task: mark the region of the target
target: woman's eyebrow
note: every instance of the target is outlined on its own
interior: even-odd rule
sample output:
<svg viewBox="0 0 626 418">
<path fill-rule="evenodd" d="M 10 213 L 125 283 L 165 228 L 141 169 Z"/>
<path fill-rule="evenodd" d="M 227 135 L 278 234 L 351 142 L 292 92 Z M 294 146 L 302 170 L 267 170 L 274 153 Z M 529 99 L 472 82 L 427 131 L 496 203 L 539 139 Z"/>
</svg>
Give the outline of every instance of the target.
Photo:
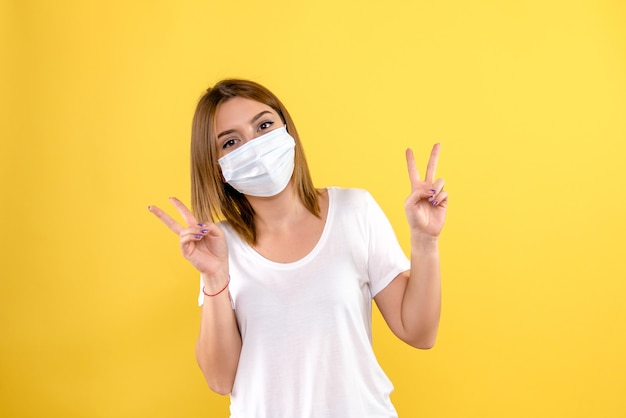
<svg viewBox="0 0 626 418">
<path fill-rule="evenodd" d="M 221 138 L 221 137 L 235 132 L 235 130 L 233 129 L 228 130 L 224 131 L 219 134 L 218 133 L 217 139 Z"/>
<path fill-rule="evenodd" d="M 272 113 L 268 110 L 264 110 L 266 111 L 263 111 L 258 114 L 251 119 L 251 123 L 253 123 L 265 114 L 270 113 L 270 114 Z"/>
<path fill-rule="evenodd" d="M 256 115 L 251 119 L 250 123 L 253 123 L 260 118 L 265 114 L 271 114 L 272 112 L 268 110 L 264 110 Z M 218 134 L 217 139 L 221 138 L 223 136 L 236 132 L 236 130 L 232 129 L 221 132 L 222 133 Z"/>
</svg>

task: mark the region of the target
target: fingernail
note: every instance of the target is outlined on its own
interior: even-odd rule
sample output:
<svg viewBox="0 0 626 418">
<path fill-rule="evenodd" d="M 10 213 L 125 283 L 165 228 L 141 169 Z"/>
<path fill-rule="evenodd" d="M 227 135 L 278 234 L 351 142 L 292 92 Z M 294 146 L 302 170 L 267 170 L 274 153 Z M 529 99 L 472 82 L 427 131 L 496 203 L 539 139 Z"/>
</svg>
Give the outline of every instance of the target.
<svg viewBox="0 0 626 418">
<path fill-rule="evenodd" d="M 434 189 L 430 189 L 431 194 L 435 194 L 436 192 L 436 190 Z"/>
<path fill-rule="evenodd" d="M 195 238 L 198 239 L 202 238 L 202 235 L 195 235 Z"/>
<path fill-rule="evenodd" d="M 204 227 L 206 225 L 203 223 L 198 223 L 197 225 L 200 227 Z"/>
<path fill-rule="evenodd" d="M 436 206 L 438 203 L 438 201 L 433 201 L 432 204 L 432 206 Z"/>
<path fill-rule="evenodd" d="M 151 206 L 147 206 L 148 210 L 151 210 Z"/>
<path fill-rule="evenodd" d="M 208 230 L 206 229 L 202 229 L 200 232 L 204 234 L 208 233 Z"/>
<path fill-rule="evenodd" d="M 434 195 L 428 198 L 429 203 L 430 202 L 432 202 L 434 200 L 435 196 Z"/>
</svg>

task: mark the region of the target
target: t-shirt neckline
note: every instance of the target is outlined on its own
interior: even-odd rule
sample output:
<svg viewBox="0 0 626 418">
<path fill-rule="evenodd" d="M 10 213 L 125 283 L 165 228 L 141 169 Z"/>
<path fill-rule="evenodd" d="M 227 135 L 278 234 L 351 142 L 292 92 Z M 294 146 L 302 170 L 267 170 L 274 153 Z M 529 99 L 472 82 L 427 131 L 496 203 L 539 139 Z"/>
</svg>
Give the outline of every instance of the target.
<svg viewBox="0 0 626 418">
<path fill-rule="evenodd" d="M 277 262 L 269 259 L 259 253 L 250 245 L 242 240 L 240 241 L 243 248 L 246 252 L 257 261 L 273 268 L 284 270 L 294 269 L 306 264 L 316 257 L 324 246 L 330 231 L 334 216 L 334 199 L 335 187 L 327 187 L 326 189 L 328 193 L 328 207 L 327 216 L 322 233 L 316 244 L 310 252 L 298 260 L 286 263 Z"/>
</svg>

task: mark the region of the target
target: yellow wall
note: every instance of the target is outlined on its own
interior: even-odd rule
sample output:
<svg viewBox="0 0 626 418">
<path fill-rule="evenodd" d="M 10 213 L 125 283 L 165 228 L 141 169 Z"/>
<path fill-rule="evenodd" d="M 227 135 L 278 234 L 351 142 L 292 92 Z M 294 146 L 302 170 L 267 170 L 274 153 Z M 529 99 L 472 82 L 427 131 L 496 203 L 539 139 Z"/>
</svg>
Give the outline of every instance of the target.
<svg viewBox="0 0 626 418">
<path fill-rule="evenodd" d="M 380 361 L 397 387 L 393 399 L 402 417 L 622 417 L 626 410 L 626 192 L 624 168 L 626 155 L 626 6 L 622 1 L 343 1 L 137 1 L 3 0 L 0 7 L 1 127 L 1 172 L 0 417 L 226 417 L 228 399 L 208 392 L 193 355 L 200 313 L 195 303 L 198 277 L 179 255 L 176 240 L 146 209 L 147 204 L 166 206 L 170 194 L 189 201 L 188 152 L 190 121 L 195 103 L 205 87 L 226 75 L 250 78 L 267 85 L 283 99 L 297 122 L 317 184 L 368 188 L 386 210 L 405 248 L 409 242 L 401 207 L 409 187 L 402 153 L 408 145 L 417 151 L 423 168 L 432 142 L 443 142 L 439 171 L 451 195 L 448 221 L 443 238 L 444 308 L 438 345 L 430 352 L 412 350 L 393 338 L 377 315 L 375 319 L 375 345 Z"/>
</svg>

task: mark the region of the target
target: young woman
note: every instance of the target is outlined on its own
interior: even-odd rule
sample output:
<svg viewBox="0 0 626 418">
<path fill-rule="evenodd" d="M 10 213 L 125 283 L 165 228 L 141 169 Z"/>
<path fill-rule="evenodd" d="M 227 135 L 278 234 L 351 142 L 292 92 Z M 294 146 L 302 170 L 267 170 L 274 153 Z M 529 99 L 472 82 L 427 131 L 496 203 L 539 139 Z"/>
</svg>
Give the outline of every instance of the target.
<svg viewBox="0 0 626 418">
<path fill-rule="evenodd" d="M 389 398 L 393 387 L 377 362 L 371 346 L 371 302 L 373 298 L 393 333 L 413 347 L 427 349 L 434 345 L 439 323 L 441 299 L 438 241 L 444 222 L 448 198 L 442 179 L 434 180 L 440 145 L 434 145 L 423 181 L 419 176 L 411 149 L 406 152 L 411 192 L 404 205 L 411 236 L 411 260 L 404 255 L 386 217 L 369 193 L 363 190 L 338 188 L 314 189 L 296 128 L 287 110 L 274 94 L 259 84 L 244 80 L 225 80 L 208 89 L 197 106 L 192 129 L 192 213 L 177 198 L 170 199 L 187 224 L 182 226 L 160 209 L 152 205 L 149 209 L 180 237 L 181 253 L 201 273 L 201 327 L 196 350 L 197 360 L 210 388 L 217 393 L 231 395 L 231 418 L 332 417 L 342 418 L 397 417 Z"/>
</svg>

